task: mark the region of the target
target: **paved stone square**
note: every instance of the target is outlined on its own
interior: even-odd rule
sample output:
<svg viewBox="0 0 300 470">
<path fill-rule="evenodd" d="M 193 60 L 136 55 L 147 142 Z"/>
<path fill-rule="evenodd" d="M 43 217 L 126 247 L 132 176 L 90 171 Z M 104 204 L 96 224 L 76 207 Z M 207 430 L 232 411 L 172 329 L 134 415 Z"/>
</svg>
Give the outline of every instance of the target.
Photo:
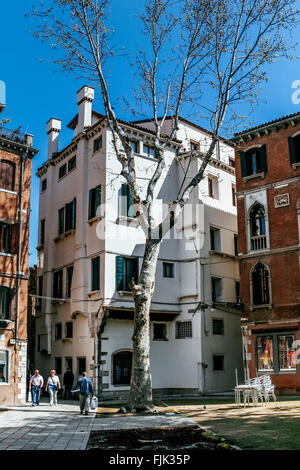
<svg viewBox="0 0 300 470">
<path fill-rule="evenodd" d="M 85 450 L 95 417 L 95 412 L 90 412 L 89 416 L 80 415 L 79 405 L 79 401 L 62 401 L 56 406 L 50 407 L 48 400 L 42 399 L 39 407 L 32 407 L 30 403 L 22 407 L 14 407 L 0 414 L 0 450 Z"/>
</svg>

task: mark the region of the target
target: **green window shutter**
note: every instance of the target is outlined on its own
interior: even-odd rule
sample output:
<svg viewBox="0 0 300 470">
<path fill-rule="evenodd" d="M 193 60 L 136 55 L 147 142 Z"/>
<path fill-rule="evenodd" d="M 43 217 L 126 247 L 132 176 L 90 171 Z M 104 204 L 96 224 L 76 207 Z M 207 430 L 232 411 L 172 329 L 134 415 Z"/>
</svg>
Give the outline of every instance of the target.
<svg viewBox="0 0 300 470">
<path fill-rule="evenodd" d="M 76 227 L 76 198 L 73 199 L 72 208 L 72 229 L 75 229 Z"/>
<path fill-rule="evenodd" d="M 247 176 L 246 161 L 246 153 L 244 151 L 240 151 L 240 155 L 241 169 L 241 175 L 242 177 L 246 177 Z"/>
<path fill-rule="evenodd" d="M 122 183 L 120 191 L 119 206 L 119 215 L 127 217 L 127 185 Z"/>
<path fill-rule="evenodd" d="M 89 194 L 89 204 L 88 215 L 88 219 L 92 219 L 94 216 L 94 202 L 93 204 L 94 198 L 94 189 L 90 189 Z"/>
<path fill-rule="evenodd" d="M 295 146 L 295 142 L 293 137 L 288 137 L 289 150 L 290 158 L 290 163 L 292 164 L 296 163 L 296 157 Z"/>
<path fill-rule="evenodd" d="M 267 172 L 267 157 L 266 150 L 266 146 L 265 144 L 260 147 L 261 169 L 262 172 Z"/>
<path fill-rule="evenodd" d="M 100 207 L 99 207 L 101 204 L 101 185 L 98 185 L 95 189 L 95 216 L 100 216 Z"/>
<path fill-rule="evenodd" d="M 100 257 L 96 257 L 91 260 L 92 268 L 92 282 L 91 289 L 92 291 L 99 290 L 100 290 Z"/>
<path fill-rule="evenodd" d="M 59 235 L 63 234 L 65 230 L 64 229 L 65 208 L 64 207 L 58 211 L 58 235 Z"/>
<path fill-rule="evenodd" d="M 117 256 L 116 259 L 116 289 L 117 291 L 124 290 L 125 290 L 124 284 L 125 286 L 125 267 L 124 258 L 121 256 Z"/>
</svg>

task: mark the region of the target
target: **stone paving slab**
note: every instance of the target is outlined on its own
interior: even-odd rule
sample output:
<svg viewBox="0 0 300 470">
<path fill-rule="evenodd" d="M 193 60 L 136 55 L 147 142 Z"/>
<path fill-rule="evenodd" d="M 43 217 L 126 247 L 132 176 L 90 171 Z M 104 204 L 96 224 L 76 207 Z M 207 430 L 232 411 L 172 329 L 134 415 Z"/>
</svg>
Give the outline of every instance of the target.
<svg viewBox="0 0 300 470">
<path fill-rule="evenodd" d="M 39 407 L 33 407 L 29 404 L 21 407 L 12 407 L 0 414 L 0 450 L 85 450 L 95 416 L 95 412 L 90 412 L 89 416 L 79 415 L 79 401 L 63 401 L 54 407 L 50 407 L 46 400 L 42 399 Z"/>
</svg>

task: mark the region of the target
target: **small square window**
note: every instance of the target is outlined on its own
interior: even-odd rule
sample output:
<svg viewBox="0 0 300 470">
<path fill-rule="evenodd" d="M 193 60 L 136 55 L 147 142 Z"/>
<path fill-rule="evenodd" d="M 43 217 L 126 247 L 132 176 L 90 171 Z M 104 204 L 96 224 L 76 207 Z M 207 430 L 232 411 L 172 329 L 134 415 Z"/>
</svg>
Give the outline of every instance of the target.
<svg viewBox="0 0 300 470">
<path fill-rule="evenodd" d="M 200 150 L 200 143 L 192 140 L 190 140 L 190 149 L 191 151 L 198 150 L 196 151 Z"/>
<path fill-rule="evenodd" d="M 46 177 L 43 181 L 42 179 L 41 186 L 41 191 L 43 191 L 41 192 L 46 191 L 47 187 L 47 181 Z"/>
<path fill-rule="evenodd" d="M 133 140 L 131 142 L 130 140 L 130 145 L 134 153 L 138 153 L 138 142 Z"/>
<path fill-rule="evenodd" d="M 101 149 L 102 147 L 102 136 L 94 140 L 94 153 Z"/>
<path fill-rule="evenodd" d="M 176 333 L 175 335 L 177 339 L 184 338 L 192 337 L 192 322 L 190 321 L 186 321 L 184 322 L 176 322 Z"/>
<path fill-rule="evenodd" d="M 152 157 L 154 158 L 156 157 L 155 153 L 155 149 L 149 145 L 145 144 L 143 144 L 143 153 L 147 155 L 148 157 Z"/>
<path fill-rule="evenodd" d="M 235 160 L 233 158 L 229 158 L 229 165 L 234 168 L 235 168 Z"/>
<path fill-rule="evenodd" d="M 55 326 L 55 340 L 58 340 L 62 338 L 62 324 L 60 323 L 56 323 Z"/>
<path fill-rule="evenodd" d="M 167 324 L 165 323 L 154 323 L 153 326 L 153 340 L 167 340 Z"/>
<path fill-rule="evenodd" d="M 213 358 L 213 371 L 224 371 L 224 355 L 214 355 Z"/>
<path fill-rule="evenodd" d="M 66 176 L 67 170 L 67 165 L 66 163 L 60 167 L 59 170 L 59 179 L 63 177 L 65 174 Z"/>
<path fill-rule="evenodd" d="M 168 278 L 174 278 L 174 264 L 172 263 L 163 262 L 163 277 Z"/>
<path fill-rule="evenodd" d="M 73 336 L 73 322 L 66 322 L 65 325 L 65 337 L 68 338 L 72 338 Z"/>
<path fill-rule="evenodd" d="M 76 156 L 75 156 L 69 160 L 68 163 L 68 172 L 69 172 L 74 169 L 76 168 Z"/>
<path fill-rule="evenodd" d="M 224 335 L 224 320 L 222 319 L 213 319 L 213 335 Z"/>
</svg>

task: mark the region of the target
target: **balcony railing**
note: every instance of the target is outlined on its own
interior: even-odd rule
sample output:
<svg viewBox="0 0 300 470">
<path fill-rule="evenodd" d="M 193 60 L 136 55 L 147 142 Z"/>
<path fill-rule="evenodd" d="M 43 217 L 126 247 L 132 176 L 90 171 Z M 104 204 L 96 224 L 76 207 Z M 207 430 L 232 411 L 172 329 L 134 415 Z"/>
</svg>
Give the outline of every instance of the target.
<svg viewBox="0 0 300 470">
<path fill-rule="evenodd" d="M 266 249 L 266 235 L 262 235 L 258 236 L 255 236 L 251 237 L 251 250 L 256 251 L 262 250 Z"/>
<path fill-rule="evenodd" d="M 20 128 L 14 130 L 5 128 L 4 127 L 0 125 L 0 137 L 16 142 L 32 147 L 32 136 L 29 134 L 22 134 Z"/>
</svg>

